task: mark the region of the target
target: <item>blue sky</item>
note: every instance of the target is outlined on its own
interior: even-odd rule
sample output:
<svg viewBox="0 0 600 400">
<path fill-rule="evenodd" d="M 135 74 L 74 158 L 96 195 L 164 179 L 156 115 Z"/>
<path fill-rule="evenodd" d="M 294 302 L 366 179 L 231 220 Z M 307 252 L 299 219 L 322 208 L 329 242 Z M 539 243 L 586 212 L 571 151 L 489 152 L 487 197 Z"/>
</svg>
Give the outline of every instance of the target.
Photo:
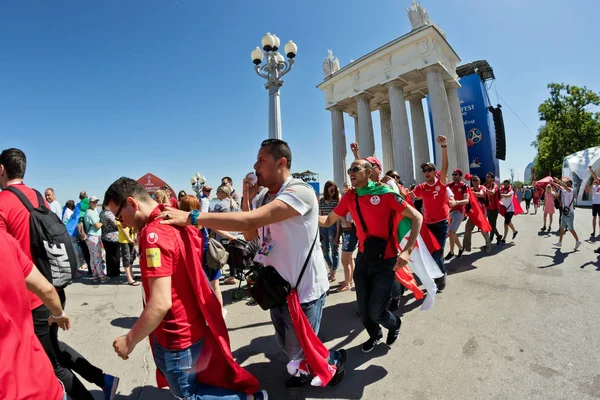
<svg viewBox="0 0 600 400">
<path fill-rule="evenodd" d="M 271 15 L 257 2 L 241 1 L 164 0 L 46 1 L 17 0 L 0 2 L 0 148 L 16 147 L 24 150 L 28 157 L 27 183 L 37 188 L 54 187 L 60 202 L 75 198 L 82 188 L 101 198 L 108 185 L 122 175 L 136 179 L 151 171 L 177 189 L 190 191 L 189 178 L 198 170 L 215 186 L 223 175 L 233 176 L 237 188 L 254 163 L 259 142 L 268 136 L 268 97 L 261 79 L 255 75 L 249 55 L 266 31 L 278 34 L 282 41 L 294 40 L 299 48 L 296 65 L 286 78 L 281 97 L 283 135 L 293 149 L 293 171 L 309 169 L 320 173 L 321 182 L 332 178 L 330 114 L 324 108 L 324 94 L 314 87 L 322 81 L 322 60 L 331 48 L 343 66 L 411 29 L 405 10 L 410 0 L 354 1 L 272 1 Z M 502 101 L 507 135 L 507 160 L 500 165 L 503 178 L 513 167 L 520 178 L 536 151 L 529 146 L 539 125 L 537 106 L 547 97 L 547 82 L 563 82 L 600 91 L 597 68 L 600 63 L 596 31 L 600 2 L 589 0 L 570 2 L 554 0 L 505 0 L 501 2 L 422 0 L 432 20 L 440 25 L 464 63 L 485 58 L 495 70 L 497 91 L 534 134 L 530 133 Z M 381 156 L 377 113 L 373 114 L 377 152 Z M 352 119 L 346 118 L 346 132 L 353 133 Z M 489 94 L 495 104 L 494 90 Z"/>
</svg>

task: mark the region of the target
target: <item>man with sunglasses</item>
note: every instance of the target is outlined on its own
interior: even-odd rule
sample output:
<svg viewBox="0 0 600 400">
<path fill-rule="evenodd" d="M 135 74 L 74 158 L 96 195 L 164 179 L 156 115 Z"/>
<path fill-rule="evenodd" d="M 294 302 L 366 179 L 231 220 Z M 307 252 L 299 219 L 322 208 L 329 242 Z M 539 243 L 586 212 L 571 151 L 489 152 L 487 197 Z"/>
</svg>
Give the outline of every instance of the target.
<svg viewBox="0 0 600 400">
<path fill-rule="evenodd" d="M 364 158 L 366 160 L 370 163 L 372 167 L 369 179 L 374 182 L 380 182 L 388 186 L 396 193 L 405 195 L 401 189 L 403 189 L 398 173 L 392 170 L 388 171 L 385 175 L 382 176 L 383 166 L 380 160 L 372 155 Z M 358 143 L 354 142 L 350 144 L 350 148 L 355 158 L 356 159 L 360 159 L 359 152 L 359 147 Z"/>
<path fill-rule="evenodd" d="M 422 222 L 422 216 L 400 196 L 383 185 L 370 181 L 373 165 L 366 159 L 356 159 L 348 171 L 352 185 L 356 190 L 347 192 L 331 214 L 319 218 L 320 225 L 326 227 L 334 224 L 349 212 L 356 223 L 357 236 L 359 240 L 359 250 L 356 260 L 354 275 L 358 307 L 363 324 L 369 335 L 369 339 L 362 345 L 362 352 L 371 352 L 383 337 L 380 325 L 388 330 L 386 344 L 391 345 L 398 339 L 402 320 L 387 310 L 387 307 L 395 278 L 395 271 L 407 264 L 420 230 Z M 394 235 L 398 228 L 395 222 L 400 220 L 398 213 L 412 221 L 411 234 L 402 252 Z M 371 244 L 380 243 L 378 256 L 374 258 Z"/>
<path fill-rule="evenodd" d="M 455 258 L 461 258 L 465 248 L 462 246 L 458 237 L 457 232 L 461 224 L 465 217 L 466 210 L 466 206 L 469 202 L 468 196 L 467 185 L 462 181 L 463 173 L 461 169 L 455 169 L 452 174 L 452 182 L 447 185 L 454 195 L 454 199 L 450 199 L 450 204 L 451 208 L 450 213 L 449 234 L 450 250 L 448 254 L 446 255 L 445 260 L 451 260 L 454 256 L 454 247 L 458 246 L 458 253 Z"/>
<path fill-rule="evenodd" d="M 448 164 L 447 141 L 446 137 L 439 135 L 436 140 L 442 149 L 442 167 L 439 179 L 436 174 L 437 170 L 436 165 L 430 162 L 421 164 L 421 168 L 425 178 L 425 182 L 416 186 L 411 193 L 414 199 L 422 199 L 423 203 L 424 221 L 431 232 L 435 237 L 439 243 L 441 249 L 432 253 L 432 256 L 445 276 L 436 279 L 436 283 L 439 291 L 442 291 L 446 285 L 446 272 L 443 255 L 447 234 L 448 236 L 448 221 L 450 210 L 450 199 L 454 197 L 452 191 L 446 187 L 447 180 Z"/>
</svg>

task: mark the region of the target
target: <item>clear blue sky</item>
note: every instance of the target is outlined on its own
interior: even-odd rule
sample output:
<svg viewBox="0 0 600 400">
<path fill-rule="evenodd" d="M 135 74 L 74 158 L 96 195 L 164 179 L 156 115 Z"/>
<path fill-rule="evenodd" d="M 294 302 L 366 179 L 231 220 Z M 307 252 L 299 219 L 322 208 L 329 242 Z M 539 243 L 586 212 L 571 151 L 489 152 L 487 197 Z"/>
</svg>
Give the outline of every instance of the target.
<svg viewBox="0 0 600 400">
<path fill-rule="evenodd" d="M 319 172 L 322 183 L 332 176 L 330 114 L 324 108 L 324 94 L 314 87 L 322 81 L 322 60 L 331 48 L 343 65 L 411 30 L 405 10 L 410 0 L 388 0 L 369 3 L 363 0 L 270 2 L 273 17 L 259 3 L 242 0 L 215 2 L 197 0 L 99 1 L 37 1 L 21 0 L 0 2 L 0 148 L 16 147 L 24 150 L 28 157 L 27 183 L 37 188 L 54 187 L 60 202 L 75 198 L 80 190 L 102 197 L 108 185 L 122 175 L 136 179 L 150 171 L 170 183 L 175 190 L 190 190 L 189 177 L 199 170 L 212 186 L 224 175 L 232 176 L 238 188 L 245 173 L 251 170 L 260 141 L 267 137 L 268 98 L 261 79 L 255 75 L 249 54 L 267 31 L 277 34 L 283 42 L 293 39 L 299 47 L 296 65 L 287 77 L 281 98 L 283 134 L 293 149 L 293 171 L 309 169 Z M 422 0 L 433 21 L 439 24 L 464 63 L 485 58 L 494 68 L 498 93 L 535 134 L 539 125 L 537 107 L 547 96 L 546 83 L 553 81 L 581 85 L 600 92 L 597 67 L 600 63 L 596 31 L 600 2 L 593 0 L 569 2 L 554 0 L 505 0 L 501 2 Z M 504 178 L 512 166 L 522 179 L 524 168 L 536 153 L 530 144 L 534 137 L 506 106 L 504 112 L 507 135 L 507 160 L 500 165 Z M 374 114 L 376 139 L 379 135 L 378 116 Z M 347 132 L 353 133 L 352 119 L 347 119 Z M 491 100 L 497 101 L 492 89 Z"/>
</svg>

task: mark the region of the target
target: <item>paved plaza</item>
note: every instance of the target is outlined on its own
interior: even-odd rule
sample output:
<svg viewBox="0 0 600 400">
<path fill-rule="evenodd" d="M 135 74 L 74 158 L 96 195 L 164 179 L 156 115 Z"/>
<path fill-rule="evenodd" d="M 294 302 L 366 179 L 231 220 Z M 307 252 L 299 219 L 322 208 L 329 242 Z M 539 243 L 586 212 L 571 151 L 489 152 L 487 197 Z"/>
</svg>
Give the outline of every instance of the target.
<svg viewBox="0 0 600 400">
<path fill-rule="evenodd" d="M 356 313 L 355 292 L 333 293 L 328 297 L 319 335 L 328 347 L 348 349 L 348 372 L 343 383 L 335 388 L 305 388 L 289 391 L 284 388 L 286 360 L 276 344 L 268 313 L 255 306 L 246 305 L 247 300 L 232 302 L 232 286 L 223 286 L 232 351 L 237 360 L 258 378 L 273 399 L 598 399 L 600 395 L 600 261 L 593 251 L 600 243 L 590 239 L 591 209 L 577 209 L 575 215 L 576 228 L 584 242 L 579 251 L 573 252 L 574 240 L 570 235 L 565 236 L 562 252 L 552 247 L 558 236 L 539 233 L 542 214 L 517 216 L 513 221 L 519 232 L 516 243 L 494 246 L 491 255 L 479 250 L 484 243 L 480 234 L 474 234 L 473 252 L 447 264 L 450 276 L 446 290 L 438 296 L 432 310 L 420 313 L 418 304 L 408 292 L 398 313 L 404 318 L 400 338 L 392 348 L 380 343 L 370 354 L 362 354 L 359 345 L 368 338 Z M 99 286 L 84 278 L 68 288 L 66 310 L 72 319 L 72 331 L 59 333 L 60 338 L 82 353 L 88 360 L 121 379 L 117 399 L 173 399 L 169 391 L 156 389 L 155 368 L 147 341 L 140 343 L 126 362 L 113 352 L 112 341 L 133 325 L 142 308 L 141 288 L 126 285 L 123 278 Z M 100 389 L 86 382 L 97 399 L 101 399 Z"/>
</svg>

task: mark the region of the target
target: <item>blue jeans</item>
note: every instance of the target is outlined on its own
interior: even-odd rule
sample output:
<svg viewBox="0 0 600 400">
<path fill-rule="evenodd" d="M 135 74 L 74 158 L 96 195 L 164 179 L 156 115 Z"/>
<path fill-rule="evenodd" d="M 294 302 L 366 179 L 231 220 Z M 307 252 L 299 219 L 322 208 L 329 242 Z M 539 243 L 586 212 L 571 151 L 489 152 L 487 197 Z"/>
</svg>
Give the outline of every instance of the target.
<svg viewBox="0 0 600 400">
<path fill-rule="evenodd" d="M 295 331 L 287 303 L 279 307 L 270 310 L 271 317 L 276 333 L 276 339 L 279 345 L 290 360 L 298 360 L 304 358 L 304 355 Z M 318 335 L 324 305 L 327 293 L 324 293 L 321 297 L 313 301 L 307 303 L 301 304 L 301 308 L 314 332 Z M 328 363 L 331 365 L 337 365 L 341 357 L 339 351 L 330 351 Z"/>
<path fill-rule="evenodd" d="M 442 273 L 446 273 L 443 256 L 446 240 L 448 233 L 448 220 L 444 220 L 439 222 L 431 224 L 427 224 L 427 226 L 439 243 L 441 247 L 440 250 L 436 251 L 431 254 L 433 258 L 438 265 Z"/>
<path fill-rule="evenodd" d="M 197 363 L 205 341 L 202 339 L 186 349 L 180 350 L 170 350 L 166 349 L 153 340 L 154 359 L 157 368 L 162 372 L 166 379 L 174 396 L 188 400 L 244 400 L 248 397 L 245 393 L 233 391 L 233 390 L 211 386 L 196 382 L 196 363 Z"/>
<path fill-rule="evenodd" d="M 338 269 L 339 263 L 339 243 L 335 241 L 337 234 L 337 224 L 335 224 L 328 228 L 320 227 L 321 245 L 324 257 L 328 266 L 334 271 Z"/>
<path fill-rule="evenodd" d="M 370 262 L 363 258 L 363 254 L 359 252 L 355 262 L 354 279 L 356 290 L 357 302 L 363 325 L 371 338 L 376 338 L 381 332 L 380 325 L 387 329 L 396 329 L 399 318 L 392 314 L 387 308 L 390 298 L 392 287 L 395 281 L 393 268 L 396 262 L 396 257 L 392 258 L 376 263 Z"/>
</svg>

